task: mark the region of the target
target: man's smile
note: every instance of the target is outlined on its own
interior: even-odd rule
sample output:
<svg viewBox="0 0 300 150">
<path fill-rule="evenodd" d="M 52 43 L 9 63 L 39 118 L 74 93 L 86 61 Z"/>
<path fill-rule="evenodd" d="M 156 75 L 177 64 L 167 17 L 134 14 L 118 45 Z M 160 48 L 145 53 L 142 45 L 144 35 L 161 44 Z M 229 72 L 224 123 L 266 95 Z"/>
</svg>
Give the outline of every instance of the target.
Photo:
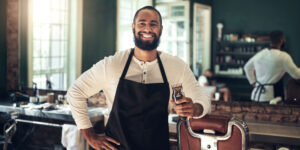
<svg viewBox="0 0 300 150">
<path fill-rule="evenodd" d="M 139 35 L 141 39 L 148 40 L 153 40 L 154 38 L 154 34 L 152 33 L 140 33 Z"/>
</svg>

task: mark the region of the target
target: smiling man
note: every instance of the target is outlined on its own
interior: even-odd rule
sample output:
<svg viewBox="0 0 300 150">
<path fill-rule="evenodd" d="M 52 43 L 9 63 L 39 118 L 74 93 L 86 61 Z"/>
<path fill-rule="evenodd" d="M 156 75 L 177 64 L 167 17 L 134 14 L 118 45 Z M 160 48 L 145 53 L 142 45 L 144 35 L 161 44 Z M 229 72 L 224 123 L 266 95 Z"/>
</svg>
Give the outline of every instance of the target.
<svg viewBox="0 0 300 150">
<path fill-rule="evenodd" d="M 161 35 L 163 29 L 161 24 L 162 24 L 160 17 L 161 16 L 157 13 L 153 15 L 150 12 L 154 10 L 146 9 L 144 11 L 137 13 L 136 14 L 133 21 L 134 23 L 132 25 L 134 36 L 134 40 L 136 47 L 138 47 L 141 49 L 151 51 L 157 48 L 159 43 L 159 39 Z M 143 16 L 143 17 L 136 18 L 139 17 L 136 15 Z M 148 19 L 150 22 L 149 24 L 147 21 Z M 148 23 L 149 25 L 146 24 Z M 153 18 L 154 16 L 154 20 Z"/>
<path fill-rule="evenodd" d="M 168 108 L 168 106 L 175 103 L 171 98 L 170 93 L 173 85 L 179 85 L 183 87 L 183 91 L 187 97 L 177 100 L 175 104 L 174 109 L 178 115 L 186 117 L 202 117 L 210 111 L 210 104 L 209 97 L 204 90 L 200 87 L 188 65 L 177 57 L 158 51 L 159 40 L 163 29 L 161 17 L 160 13 L 154 8 L 149 5 L 138 10 L 135 15 L 132 26 L 134 37 L 135 47 L 129 50 L 119 52 L 100 61 L 78 78 L 68 91 L 68 100 L 76 123 L 81 132 L 89 144 L 95 149 L 146 150 L 165 150 L 169 149 Z M 108 106 L 109 114 L 104 114 L 108 120 L 105 129 L 105 135 L 98 135 L 94 132 L 88 116 L 87 109 L 86 98 L 98 92 L 99 90 L 103 90 L 106 96 L 106 102 Z"/>
</svg>

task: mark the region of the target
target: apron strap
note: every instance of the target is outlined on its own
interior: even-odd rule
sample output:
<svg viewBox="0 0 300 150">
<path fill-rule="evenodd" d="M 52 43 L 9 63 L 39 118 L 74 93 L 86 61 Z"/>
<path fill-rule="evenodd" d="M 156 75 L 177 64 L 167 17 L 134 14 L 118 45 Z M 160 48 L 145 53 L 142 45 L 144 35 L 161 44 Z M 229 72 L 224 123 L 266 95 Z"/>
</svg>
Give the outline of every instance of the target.
<svg viewBox="0 0 300 150">
<path fill-rule="evenodd" d="M 124 79 L 128 70 L 130 63 L 134 53 L 134 48 L 132 48 L 128 58 L 122 74 L 121 77 L 121 79 Z M 159 66 L 161 73 L 164 83 L 167 83 L 167 79 L 165 73 L 163 65 L 159 56 L 158 51 L 157 54 L 157 58 Z"/>
<path fill-rule="evenodd" d="M 158 51 L 157 54 L 157 58 L 159 66 L 163 79 L 164 83 L 167 83 L 167 79 L 165 73 L 163 65 L 159 56 Z"/>
<path fill-rule="evenodd" d="M 257 93 L 258 95 L 258 100 L 257 98 L 258 102 L 260 101 L 260 97 L 262 93 L 265 93 L 265 86 L 273 86 L 273 84 L 261 84 L 261 83 L 257 81 L 256 83 L 260 84 L 257 86 L 256 85 L 257 88 L 254 94 L 254 98 L 255 100 Z"/>
<path fill-rule="evenodd" d="M 124 79 L 129 67 L 132 57 L 134 53 L 134 49 L 132 48 L 128 58 L 125 66 L 123 72 L 121 76 L 121 79 Z"/>
<path fill-rule="evenodd" d="M 260 99 L 260 97 L 262 93 L 265 93 L 265 86 L 271 86 L 275 85 L 271 83 L 263 84 L 258 81 L 257 78 L 255 71 L 254 72 L 255 77 L 256 79 L 256 83 L 259 85 L 255 87 L 257 87 L 254 94 L 254 99 L 256 99 L 256 95 L 258 94 L 258 99 L 257 99 L 259 103 Z"/>
</svg>

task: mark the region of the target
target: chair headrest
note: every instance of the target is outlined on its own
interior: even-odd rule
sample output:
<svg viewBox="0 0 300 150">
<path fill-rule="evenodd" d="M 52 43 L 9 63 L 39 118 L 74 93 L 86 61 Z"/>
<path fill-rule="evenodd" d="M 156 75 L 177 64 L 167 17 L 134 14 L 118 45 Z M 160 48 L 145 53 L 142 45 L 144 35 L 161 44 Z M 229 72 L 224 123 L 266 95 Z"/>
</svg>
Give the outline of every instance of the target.
<svg viewBox="0 0 300 150">
<path fill-rule="evenodd" d="M 190 123 L 191 127 L 194 132 L 200 131 L 206 129 L 214 130 L 215 131 L 225 134 L 227 131 L 228 123 L 230 119 L 230 117 L 224 116 L 210 115 L 206 115 L 205 117 L 198 119 L 190 119 Z"/>
</svg>

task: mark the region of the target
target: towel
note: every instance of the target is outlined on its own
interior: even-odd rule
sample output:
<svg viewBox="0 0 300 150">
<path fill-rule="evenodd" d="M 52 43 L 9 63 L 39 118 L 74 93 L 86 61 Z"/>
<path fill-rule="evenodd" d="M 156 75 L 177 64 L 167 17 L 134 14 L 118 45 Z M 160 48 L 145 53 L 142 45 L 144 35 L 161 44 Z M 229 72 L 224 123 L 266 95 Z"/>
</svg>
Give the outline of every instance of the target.
<svg viewBox="0 0 300 150">
<path fill-rule="evenodd" d="M 62 133 L 61 142 L 64 147 L 68 150 L 89 150 L 89 146 L 83 137 L 80 133 L 80 132 L 76 126 L 77 125 L 68 124 L 64 124 L 62 127 Z"/>
</svg>

